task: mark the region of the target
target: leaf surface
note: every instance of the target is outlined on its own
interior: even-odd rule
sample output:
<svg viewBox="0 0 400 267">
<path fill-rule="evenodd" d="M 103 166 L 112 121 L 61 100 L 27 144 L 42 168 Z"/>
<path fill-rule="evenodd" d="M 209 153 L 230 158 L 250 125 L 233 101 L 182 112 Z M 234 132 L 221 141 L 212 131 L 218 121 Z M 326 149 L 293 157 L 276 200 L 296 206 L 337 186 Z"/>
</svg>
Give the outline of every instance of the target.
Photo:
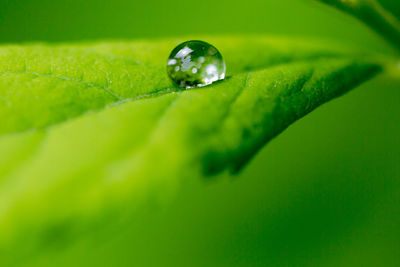
<svg viewBox="0 0 400 267">
<path fill-rule="evenodd" d="M 0 247 L 10 260 L 17 256 L 11 252 L 25 240 L 26 258 L 50 244 L 46 241 L 56 230 L 73 240 L 60 240 L 64 245 L 78 238 L 71 231 L 79 232 L 79 238 L 92 231 L 93 220 L 110 213 L 119 216 L 134 214 L 134 210 L 152 196 L 162 201 L 170 198 L 179 187 L 180 179 L 209 176 L 225 170 L 237 171 L 266 143 L 294 122 L 320 105 L 348 91 L 378 72 L 379 66 L 346 49 L 319 43 L 290 39 L 263 37 L 223 37 L 206 39 L 219 48 L 227 63 L 228 78 L 211 86 L 188 90 L 179 90 L 169 80 L 165 72 L 166 57 L 171 49 L 183 40 L 135 41 L 51 45 L 45 44 L 0 46 Z M 100 231 L 109 231 L 103 225 Z"/>
</svg>

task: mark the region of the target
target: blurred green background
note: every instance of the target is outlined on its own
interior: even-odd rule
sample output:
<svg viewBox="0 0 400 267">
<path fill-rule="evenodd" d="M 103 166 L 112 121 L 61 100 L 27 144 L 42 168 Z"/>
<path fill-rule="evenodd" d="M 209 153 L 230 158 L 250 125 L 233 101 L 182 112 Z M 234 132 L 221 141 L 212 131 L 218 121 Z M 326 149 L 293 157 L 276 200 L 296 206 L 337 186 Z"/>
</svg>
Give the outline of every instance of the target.
<svg viewBox="0 0 400 267">
<path fill-rule="evenodd" d="M 2 0 L 0 6 L 0 41 L 5 42 L 30 41 L 61 41 L 116 38 L 145 38 L 152 37 L 201 34 L 258 33 L 288 34 L 299 36 L 313 36 L 338 38 L 364 45 L 373 46 L 382 46 L 381 42 L 352 19 L 320 4 L 315 0 L 249 0 L 245 1 L 229 0 L 204 0 L 200 1 L 172 0 L 168 1 L 156 0 L 137 1 L 133 0 L 61 0 L 57 1 L 47 0 Z M 396 14 L 400 16 L 400 5 L 397 0 L 381 0 L 383 5 Z"/>
<path fill-rule="evenodd" d="M 377 266 L 400 266 L 400 74 L 392 76 L 383 74 L 346 95 L 323 106 L 296 123 L 265 147 L 237 177 L 231 178 L 228 174 L 208 180 L 186 179 L 175 199 L 166 207 L 140 211 L 141 215 L 132 227 L 132 232 L 109 242 L 105 241 L 101 251 L 77 246 L 81 253 L 73 254 L 76 260 L 107 266 L 131 265 L 182 266 Z M 338 40 L 353 46 L 395 56 L 395 52 L 377 36 L 354 19 L 336 10 L 311 0 L 186 1 L 80 0 L 2 0 L 0 4 L 0 43 L 43 41 L 77 41 L 81 40 L 150 38 L 189 35 L 194 36 L 208 34 L 242 34 L 255 33 Z M 400 3 L 396 0 L 382 0 L 382 4 L 400 17 Z M 37 261 L 44 264 L 47 260 L 43 258 Z"/>
</svg>

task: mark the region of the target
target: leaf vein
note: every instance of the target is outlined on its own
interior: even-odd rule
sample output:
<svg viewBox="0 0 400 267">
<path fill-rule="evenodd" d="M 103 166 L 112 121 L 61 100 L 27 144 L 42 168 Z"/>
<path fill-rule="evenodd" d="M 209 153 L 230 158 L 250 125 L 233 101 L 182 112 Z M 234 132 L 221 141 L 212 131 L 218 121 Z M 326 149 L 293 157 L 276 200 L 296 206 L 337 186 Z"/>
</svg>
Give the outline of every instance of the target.
<svg viewBox="0 0 400 267">
<path fill-rule="evenodd" d="M 24 71 L 13 71 L 7 70 L 9 71 L 0 71 L 0 73 L 7 74 L 21 74 L 19 75 L 28 74 L 33 75 L 39 77 L 45 77 L 58 79 L 66 81 L 70 81 L 79 83 L 88 87 L 95 88 L 105 91 L 107 93 L 117 100 L 123 100 L 123 97 L 118 94 L 109 87 L 102 86 L 96 85 L 92 83 L 81 80 L 63 76 L 48 74 L 42 74 L 34 72 Z"/>
</svg>

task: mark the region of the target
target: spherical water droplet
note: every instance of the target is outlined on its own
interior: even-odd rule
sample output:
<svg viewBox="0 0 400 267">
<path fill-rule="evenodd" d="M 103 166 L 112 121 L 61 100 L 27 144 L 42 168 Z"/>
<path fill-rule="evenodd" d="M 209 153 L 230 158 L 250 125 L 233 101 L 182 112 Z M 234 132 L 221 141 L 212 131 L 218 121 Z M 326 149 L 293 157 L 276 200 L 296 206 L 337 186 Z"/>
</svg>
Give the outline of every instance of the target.
<svg viewBox="0 0 400 267">
<path fill-rule="evenodd" d="M 167 62 L 167 71 L 170 78 L 179 86 L 185 88 L 191 88 L 205 86 L 217 81 L 225 78 L 225 63 L 220 53 L 214 46 L 202 41 L 187 41 L 177 46 L 171 53 Z"/>
</svg>

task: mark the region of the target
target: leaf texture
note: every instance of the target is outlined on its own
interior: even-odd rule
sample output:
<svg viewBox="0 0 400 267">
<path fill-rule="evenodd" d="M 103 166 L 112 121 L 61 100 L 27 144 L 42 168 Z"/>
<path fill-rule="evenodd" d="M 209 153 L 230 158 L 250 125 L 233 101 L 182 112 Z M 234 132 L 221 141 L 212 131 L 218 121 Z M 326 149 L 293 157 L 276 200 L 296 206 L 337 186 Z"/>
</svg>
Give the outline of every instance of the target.
<svg viewBox="0 0 400 267">
<path fill-rule="evenodd" d="M 28 260 L 49 244 L 45 241 L 57 231 L 65 234 L 69 240 L 60 240 L 66 246 L 76 238 L 92 231 L 92 223 L 100 217 L 110 213 L 119 216 L 130 214 L 153 194 L 160 200 L 170 198 L 179 187 L 180 179 L 192 179 L 199 176 L 208 177 L 224 170 L 237 171 L 266 143 L 294 122 L 320 105 L 348 91 L 379 72 L 379 66 L 342 47 L 298 40 L 255 36 L 257 37 L 212 37 L 205 39 L 219 48 L 227 63 L 228 78 L 211 86 L 188 90 L 180 90 L 173 85 L 165 73 L 166 56 L 173 47 L 183 40 L 134 41 L 94 43 L 10 45 L 0 47 L 0 254 L 3 261 L 19 258 L 13 251 L 23 243 L 26 257 L 18 260 Z M 98 231 L 110 231 L 104 225 Z"/>
</svg>

